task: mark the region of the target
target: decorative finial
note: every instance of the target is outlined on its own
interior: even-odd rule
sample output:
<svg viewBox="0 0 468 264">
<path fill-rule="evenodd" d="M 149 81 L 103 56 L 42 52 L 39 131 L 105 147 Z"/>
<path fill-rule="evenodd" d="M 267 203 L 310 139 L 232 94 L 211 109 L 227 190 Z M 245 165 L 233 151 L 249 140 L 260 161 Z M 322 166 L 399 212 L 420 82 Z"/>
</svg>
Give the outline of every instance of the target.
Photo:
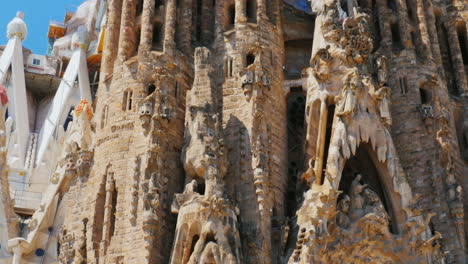
<svg viewBox="0 0 468 264">
<path fill-rule="evenodd" d="M 7 25 L 7 37 L 10 39 L 14 37 L 15 36 L 19 37 L 23 42 L 26 37 L 28 32 L 27 27 L 23 19 L 24 19 L 24 13 L 20 11 L 18 11 L 15 18 Z"/>
</svg>

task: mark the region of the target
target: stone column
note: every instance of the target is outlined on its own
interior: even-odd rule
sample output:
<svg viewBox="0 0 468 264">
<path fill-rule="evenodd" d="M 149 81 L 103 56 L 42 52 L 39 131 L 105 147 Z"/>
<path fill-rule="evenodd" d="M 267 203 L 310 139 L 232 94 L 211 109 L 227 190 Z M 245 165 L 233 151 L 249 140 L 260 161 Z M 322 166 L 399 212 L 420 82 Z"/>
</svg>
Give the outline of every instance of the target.
<svg viewBox="0 0 468 264">
<path fill-rule="evenodd" d="M 154 17 L 155 1 L 153 0 L 144 0 L 143 7 L 143 9 L 141 19 L 141 34 L 140 41 L 139 50 L 144 51 L 150 51 L 152 46 L 153 24 L 152 18 Z"/>
<path fill-rule="evenodd" d="M 235 24 L 241 23 L 245 23 L 247 21 L 246 14 L 246 0 L 236 0 L 235 5 Z"/>
<path fill-rule="evenodd" d="M 432 55 L 438 67 L 439 72 L 443 73 L 444 69 L 442 60 L 440 52 L 440 48 L 438 40 L 438 34 L 436 24 L 436 17 L 435 17 L 432 5 L 426 1 L 421 0 L 417 0 L 418 8 L 418 17 L 420 13 L 425 13 L 427 30 L 428 34 L 429 47 L 431 50 Z M 424 37 L 423 40 L 424 42 Z"/>
<path fill-rule="evenodd" d="M 122 4 L 122 0 L 108 0 L 108 7 L 107 22 L 105 28 L 105 40 L 103 50 L 103 54 L 101 70 L 103 74 L 104 78 L 100 78 L 102 81 L 107 79 L 106 75 L 111 75 L 117 52 L 117 48 L 114 44 L 118 42 L 119 37 L 120 25 Z"/>
<path fill-rule="evenodd" d="M 321 179 L 323 167 L 324 159 L 328 158 L 324 156 L 325 142 L 327 126 L 328 108 L 325 100 L 321 100 L 320 112 L 320 116 L 318 134 L 317 141 L 316 156 L 315 171 L 316 179 Z"/>
<path fill-rule="evenodd" d="M 257 21 L 268 21 L 267 12 L 267 7 L 266 9 L 267 1 L 267 0 L 258 0 L 257 13 Z M 268 4 L 275 4 L 273 3 L 274 1 L 272 0 L 268 0 L 268 2 L 272 2 Z"/>
<path fill-rule="evenodd" d="M 424 13 L 424 9 L 423 5 L 422 0 L 416 0 L 416 13 L 417 19 L 419 23 L 418 24 L 421 36 L 421 39 L 424 47 L 424 56 L 428 59 L 432 61 L 433 59 L 433 55 L 430 49 L 431 45 L 429 32 L 427 20 Z M 412 8 L 410 7 L 406 6 L 408 7 L 406 8 Z"/>
<path fill-rule="evenodd" d="M 122 8 L 121 29 L 121 33 L 119 41 L 119 45 L 118 54 L 119 59 L 124 61 L 128 59 L 133 53 L 136 48 L 135 45 L 136 38 L 135 37 L 135 26 L 136 4 L 136 0 L 124 0 Z"/>
<path fill-rule="evenodd" d="M 167 0 L 166 5 L 165 25 L 164 40 L 164 50 L 167 54 L 172 55 L 175 49 L 175 31 L 176 25 L 177 9 L 175 0 Z"/>
</svg>

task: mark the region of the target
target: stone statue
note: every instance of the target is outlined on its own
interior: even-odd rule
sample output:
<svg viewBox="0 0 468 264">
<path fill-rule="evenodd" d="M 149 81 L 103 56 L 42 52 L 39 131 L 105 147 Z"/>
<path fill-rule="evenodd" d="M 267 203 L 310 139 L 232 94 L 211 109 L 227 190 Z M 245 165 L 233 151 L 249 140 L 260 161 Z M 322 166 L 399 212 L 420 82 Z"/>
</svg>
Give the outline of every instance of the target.
<svg viewBox="0 0 468 264">
<path fill-rule="evenodd" d="M 337 98 L 338 102 L 337 111 L 337 116 L 342 116 L 350 114 L 355 112 L 356 104 L 356 94 L 358 83 L 358 74 L 354 71 L 347 75 L 341 94 Z"/>
<path fill-rule="evenodd" d="M 344 195 L 342 199 L 338 202 L 337 207 L 336 223 L 339 227 L 347 229 L 350 225 L 351 223 L 348 214 L 350 206 L 350 198 L 348 195 Z"/>
<path fill-rule="evenodd" d="M 352 182 L 351 184 L 350 191 L 350 212 L 349 214 L 352 221 L 354 221 L 358 219 L 364 215 L 365 200 L 362 194 L 363 190 L 367 187 L 367 184 L 361 184 L 360 181 L 363 175 L 359 174 L 358 174 Z"/>
</svg>

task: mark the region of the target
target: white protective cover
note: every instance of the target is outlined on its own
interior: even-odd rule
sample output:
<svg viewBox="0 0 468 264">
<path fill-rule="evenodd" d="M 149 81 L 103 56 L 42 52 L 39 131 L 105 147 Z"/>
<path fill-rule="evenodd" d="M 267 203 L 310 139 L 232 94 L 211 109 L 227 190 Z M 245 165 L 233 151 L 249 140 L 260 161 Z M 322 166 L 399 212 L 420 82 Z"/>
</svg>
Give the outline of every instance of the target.
<svg viewBox="0 0 468 264">
<path fill-rule="evenodd" d="M 24 17 L 24 13 L 20 11 L 18 11 L 15 18 L 7 25 L 7 36 L 9 39 L 16 35 L 22 40 L 23 42 L 26 37 L 28 32 L 27 27 L 23 19 Z"/>
</svg>

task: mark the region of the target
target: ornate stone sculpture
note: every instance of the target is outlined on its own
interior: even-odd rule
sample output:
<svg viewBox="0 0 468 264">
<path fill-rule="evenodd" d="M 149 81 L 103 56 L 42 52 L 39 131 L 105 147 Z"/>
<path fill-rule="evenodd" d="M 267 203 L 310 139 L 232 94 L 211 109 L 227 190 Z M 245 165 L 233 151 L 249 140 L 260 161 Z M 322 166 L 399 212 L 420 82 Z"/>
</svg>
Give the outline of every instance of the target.
<svg viewBox="0 0 468 264">
<path fill-rule="evenodd" d="M 358 87 L 358 73 L 354 71 L 347 76 L 344 82 L 343 88 L 340 95 L 336 99 L 338 102 L 337 111 L 337 115 L 340 116 L 348 115 L 354 113 L 356 109 L 356 94 Z"/>
</svg>

